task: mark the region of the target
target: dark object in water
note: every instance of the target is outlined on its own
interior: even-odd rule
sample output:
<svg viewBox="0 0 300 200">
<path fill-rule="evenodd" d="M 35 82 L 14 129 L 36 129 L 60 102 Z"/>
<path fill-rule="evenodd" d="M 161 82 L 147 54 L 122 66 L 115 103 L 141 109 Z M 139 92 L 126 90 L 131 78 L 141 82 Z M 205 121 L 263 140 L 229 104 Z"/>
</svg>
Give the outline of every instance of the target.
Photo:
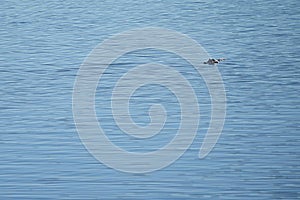
<svg viewBox="0 0 300 200">
<path fill-rule="evenodd" d="M 213 58 L 209 58 L 211 59 L 207 59 L 209 60 L 203 63 L 204 64 L 208 64 L 212 65 L 213 64 L 217 64 L 222 61 L 226 59 L 224 58 L 215 59 Z"/>
</svg>

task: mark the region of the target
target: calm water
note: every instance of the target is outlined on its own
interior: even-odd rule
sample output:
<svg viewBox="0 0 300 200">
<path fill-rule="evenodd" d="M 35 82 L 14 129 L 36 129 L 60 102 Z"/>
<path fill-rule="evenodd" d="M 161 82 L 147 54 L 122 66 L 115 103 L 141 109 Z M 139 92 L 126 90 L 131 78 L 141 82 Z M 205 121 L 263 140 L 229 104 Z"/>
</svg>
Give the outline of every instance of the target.
<svg viewBox="0 0 300 200">
<path fill-rule="evenodd" d="M 300 50 L 299 1 L 232 1 L 226 0 L 221 2 L 188 0 L 180 1 L 118 1 L 92 1 L 85 3 L 67 0 L 38 3 L 30 1 L 2 1 L 0 11 L 0 193 L 0 199 L 281 199 L 300 199 L 300 105 L 299 92 L 300 87 L 299 54 Z M 221 138 L 209 156 L 202 160 L 197 159 L 199 149 L 207 128 L 209 111 L 205 105 L 210 101 L 205 87 L 195 88 L 202 103 L 201 111 L 202 119 L 197 136 L 190 148 L 179 160 L 162 170 L 147 174 L 137 175 L 118 172 L 100 163 L 89 154 L 81 142 L 75 128 L 72 115 L 72 90 L 77 71 L 84 59 L 95 46 L 106 38 L 122 31 L 147 26 L 156 26 L 172 29 L 186 34 L 200 43 L 212 57 L 226 57 L 228 60 L 219 65 L 227 93 L 227 118 Z M 178 111 L 177 103 L 167 89 L 155 87 L 137 91 L 132 103 L 137 103 L 135 112 L 137 123 L 144 123 L 148 120 L 145 115 L 147 103 L 139 102 L 138 96 L 147 97 L 154 94 L 153 99 L 171 99 L 166 102 L 171 117 L 169 127 L 175 129 Z M 142 62 L 169 59 L 165 63 L 182 66 L 179 70 L 194 84 L 204 85 L 202 80 L 188 75 L 193 73 L 189 66 L 179 59 L 171 59 L 167 54 L 158 59 L 156 54 L 144 52 L 141 56 L 123 57 L 117 64 L 121 71 Z M 146 150 L 166 144 L 148 141 L 144 144 L 129 142 L 120 133 L 110 136 L 113 141 L 129 151 L 133 151 L 142 146 Z M 107 129 L 116 129 L 111 118 L 101 112 L 109 112 L 101 106 L 110 94 L 97 93 L 99 120 L 103 120 Z M 113 85 L 116 78 L 107 76 L 106 80 L 108 91 Z M 164 139 L 169 140 L 173 136 L 166 133 Z M 147 89 L 153 89 L 152 93 L 146 93 Z"/>
</svg>

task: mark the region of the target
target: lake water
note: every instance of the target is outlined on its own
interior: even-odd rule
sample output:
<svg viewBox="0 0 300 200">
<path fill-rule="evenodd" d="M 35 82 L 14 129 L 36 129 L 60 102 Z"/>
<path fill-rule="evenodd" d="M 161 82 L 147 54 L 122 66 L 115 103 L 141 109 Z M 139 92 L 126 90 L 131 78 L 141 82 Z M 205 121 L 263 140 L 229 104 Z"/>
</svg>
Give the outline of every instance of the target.
<svg viewBox="0 0 300 200">
<path fill-rule="evenodd" d="M 300 101 L 299 97 L 300 83 L 299 56 L 300 48 L 299 1 L 242 1 L 198 1 L 194 0 L 172 1 L 98 1 L 83 2 L 66 0 L 41 2 L 27 1 L 2 1 L 0 11 L 0 185 L 0 199 L 261 199 L 300 199 Z M 202 45 L 212 57 L 224 57 L 228 59 L 218 65 L 225 87 L 227 98 L 227 116 L 222 134 L 214 149 L 205 159 L 198 159 L 198 152 L 209 124 L 209 96 L 202 80 L 192 76 L 193 70 L 179 58 L 147 51 L 120 59 L 116 65 L 119 72 L 144 62 L 158 62 L 167 58 L 166 64 L 173 65 L 190 80 L 195 87 L 200 102 L 201 120 L 197 135 L 193 143 L 181 158 L 168 167 L 154 172 L 142 174 L 133 174 L 116 171 L 97 161 L 85 148 L 80 140 L 75 127 L 72 111 L 72 94 L 74 82 L 81 63 L 96 45 L 109 37 L 126 30 L 148 26 L 168 28 L 186 34 Z M 102 121 L 106 130 L 114 130 L 109 137 L 112 141 L 128 151 L 149 151 L 162 146 L 174 136 L 167 131 L 160 140 L 149 140 L 144 143 L 128 141 L 118 130 L 107 110 L 109 91 L 118 77 L 105 76 L 107 90 L 99 88 L 96 97 L 98 119 Z M 146 106 L 154 102 L 163 100 L 170 117 L 166 124 L 170 130 L 178 129 L 179 111 L 176 99 L 169 91 L 162 87 L 151 85 L 137 91 L 132 101 L 135 106 L 133 119 L 142 124 L 149 122 Z"/>
</svg>

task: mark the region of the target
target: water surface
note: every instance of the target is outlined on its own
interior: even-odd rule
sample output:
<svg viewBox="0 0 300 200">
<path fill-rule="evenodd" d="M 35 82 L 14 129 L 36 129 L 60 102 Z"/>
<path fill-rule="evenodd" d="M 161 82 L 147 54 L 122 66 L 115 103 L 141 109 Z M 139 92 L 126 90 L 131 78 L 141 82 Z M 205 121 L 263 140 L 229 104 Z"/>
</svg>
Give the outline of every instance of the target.
<svg viewBox="0 0 300 200">
<path fill-rule="evenodd" d="M 192 0 L 176 1 L 140 1 L 123 0 L 118 2 L 98 1 L 83 2 L 67 0 L 38 3 L 30 1 L 2 1 L 0 11 L 0 150 L 0 199 L 7 199 L 205 199 L 299 199 L 300 162 L 299 87 L 300 74 L 299 43 L 299 2 L 295 0 L 286 2 L 278 1 L 196 1 Z M 137 175 L 124 173 L 113 170 L 100 163 L 89 154 L 81 142 L 75 128 L 72 115 L 72 91 L 76 73 L 84 59 L 95 46 L 106 38 L 122 31 L 148 26 L 156 26 L 172 29 L 186 34 L 198 42 L 214 57 L 227 57 L 226 61 L 218 66 L 224 81 L 227 97 L 227 116 L 223 132 L 219 141 L 209 156 L 202 160 L 198 160 L 198 152 L 209 122 L 207 104 L 209 104 L 209 95 L 201 78 L 192 76 L 194 70 L 184 61 L 169 55 L 141 54 L 146 56 L 121 57 L 116 66 L 122 71 L 142 62 L 162 61 L 175 66 L 195 85 L 201 107 L 201 121 L 198 134 L 191 146 L 181 158 L 165 169 L 152 173 Z M 135 111 L 137 123 L 147 123 L 147 105 L 162 99 L 171 114 L 166 128 L 175 130 L 178 126 L 178 109 L 176 100 L 169 91 L 158 86 L 149 86 L 137 92 L 131 102 L 137 105 Z M 165 144 L 174 135 L 167 131 L 160 143 L 151 142 L 141 143 L 134 143 L 117 131 L 112 131 L 111 139 L 129 151 L 144 150 L 148 151 Z M 117 130 L 105 106 L 109 91 L 102 96 L 99 91 L 97 109 L 99 119 L 103 120 L 107 130 Z M 108 88 L 113 87 L 116 77 L 106 76 L 105 80 Z M 138 97 L 148 97 L 152 95 L 151 101 L 141 101 Z M 151 90 L 151 94 L 144 91 Z"/>
</svg>

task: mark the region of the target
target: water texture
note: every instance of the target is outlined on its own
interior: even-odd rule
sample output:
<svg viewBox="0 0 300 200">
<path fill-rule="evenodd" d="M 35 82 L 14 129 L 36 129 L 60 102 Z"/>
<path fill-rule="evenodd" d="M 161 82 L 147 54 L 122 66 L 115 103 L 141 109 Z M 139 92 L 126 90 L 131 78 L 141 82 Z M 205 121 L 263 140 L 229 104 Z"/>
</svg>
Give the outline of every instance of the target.
<svg viewBox="0 0 300 200">
<path fill-rule="evenodd" d="M 117 2 L 111 1 L 49 1 L 45 2 L 27 1 L 7 1 L 3 0 L 0 9 L 0 199 L 264 199 L 300 199 L 300 192 L 300 102 L 299 95 L 300 85 L 299 56 L 300 48 L 299 1 L 245 1 L 241 0 L 207 1 L 186 0 L 180 1 L 144 1 L 122 0 Z M 112 35 L 134 28 L 141 28 L 149 26 L 162 27 L 178 31 L 191 37 L 203 46 L 212 57 L 224 57 L 228 59 L 218 66 L 224 82 L 227 98 L 227 115 L 223 131 L 218 143 L 210 154 L 204 159 L 198 159 L 198 153 L 209 123 L 209 94 L 202 79 L 194 75 L 195 70 L 184 60 L 171 54 L 149 50 L 124 55 L 114 62 L 103 77 L 104 84 L 98 86 L 96 98 L 96 109 L 99 120 L 113 142 L 128 151 L 148 152 L 161 147 L 172 138 L 180 120 L 178 102 L 173 94 L 166 88 L 156 85 L 147 85 L 135 92 L 130 103 L 130 109 L 137 124 L 144 125 L 150 122 L 145 108 L 154 103 L 162 102 L 168 112 L 168 117 L 163 134 L 158 135 L 146 141 L 133 140 L 119 130 L 112 118 L 109 108 L 111 91 L 120 73 L 125 72 L 136 65 L 147 62 L 158 62 L 172 66 L 185 76 L 192 84 L 198 96 L 200 106 L 201 120 L 197 136 L 192 144 L 182 157 L 171 165 L 159 171 L 139 175 L 119 172 L 100 163 L 85 149 L 76 131 L 72 113 L 72 91 L 77 72 L 84 59 L 95 46 Z"/>
</svg>

